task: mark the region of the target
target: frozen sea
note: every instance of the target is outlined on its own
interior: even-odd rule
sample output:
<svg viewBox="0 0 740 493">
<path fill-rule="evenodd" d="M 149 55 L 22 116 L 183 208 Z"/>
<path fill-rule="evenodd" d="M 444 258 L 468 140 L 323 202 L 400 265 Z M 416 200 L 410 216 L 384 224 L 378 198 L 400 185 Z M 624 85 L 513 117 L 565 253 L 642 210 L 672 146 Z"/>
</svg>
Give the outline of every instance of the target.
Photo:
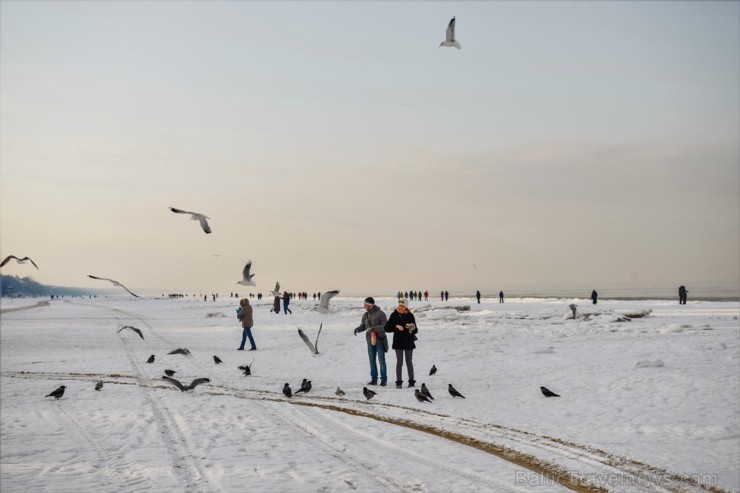
<svg viewBox="0 0 740 493">
<path fill-rule="evenodd" d="M 242 332 L 235 315 L 238 299 L 145 298 L 115 297 L 2 300 L 0 320 L 0 489 L 3 493 L 40 491 L 223 492 L 321 492 L 618 491 L 740 491 L 740 302 L 691 301 L 683 306 L 672 300 L 604 300 L 593 306 L 590 301 L 559 298 L 484 299 L 480 305 L 470 298 L 410 302 L 420 330 L 414 357 L 417 386 L 424 382 L 436 399 L 431 403 L 418 403 L 410 389 L 376 388 L 377 396 L 368 402 L 361 392 L 370 375 L 364 337 L 352 335 L 363 313 L 362 298 L 335 298 L 327 315 L 315 311 L 316 301 L 292 301 L 292 315 L 270 313 L 271 300 L 253 301 L 257 352 L 236 351 Z M 183 381 L 206 376 L 211 382 L 184 393 L 160 378 L 168 367 Z M 286 381 L 296 391 L 304 377 L 312 381 L 311 392 L 288 399 L 280 392 Z M 313 341 L 322 323 L 317 355 L 312 354 L 296 333 L 299 326 Z M 375 298 L 389 316 L 396 306 L 394 298 Z M 43 397 L 62 384 L 68 388 L 60 400 Z M 395 380 L 395 354 L 387 353 L 389 381 Z M 144 340 L 130 330 L 116 331 L 125 324 L 141 328 Z M 450 383 L 467 398 L 452 398 L 446 390 Z M 166 354 L 180 347 L 190 349 L 191 357 Z M 544 398 L 540 385 L 559 393 L 560 398 Z M 251 376 L 244 375 L 236 366 L 253 363 Z M 579 304 L 575 320 L 567 305 Z M 347 392 L 342 398 L 334 394 L 338 386 Z M 433 364 L 439 372 L 428 376 Z"/>
</svg>

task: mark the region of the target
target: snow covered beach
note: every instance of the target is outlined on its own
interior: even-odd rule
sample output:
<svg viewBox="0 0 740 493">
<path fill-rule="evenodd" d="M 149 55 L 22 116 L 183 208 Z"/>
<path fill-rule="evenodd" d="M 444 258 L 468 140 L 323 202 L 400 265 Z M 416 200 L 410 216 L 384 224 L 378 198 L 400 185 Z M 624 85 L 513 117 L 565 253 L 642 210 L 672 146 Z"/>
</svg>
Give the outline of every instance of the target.
<svg viewBox="0 0 740 493">
<path fill-rule="evenodd" d="M 23 310 L 8 311 L 39 300 L 2 300 L 0 339 L 0 399 L 2 406 L 0 434 L 0 488 L 4 491 L 566 491 L 673 491 L 740 490 L 740 302 L 602 301 L 595 305 L 578 299 L 577 319 L 571 319 L 570 299 L 510 299 L 506 301 L 462 299 L 410 303 L 419 327 L 415 364 L 418 386 L 425 381 L 436 400 L 419 404 L 410 389 L 376 388 L 378 396 L 367 402 L 361 392 L 370 375 L 364 338 L 351 335 L 363 312 L 361 298 L 334 298 L 329 315 L 316 312 L 314 301 L 293 301 L 293 315 L 270 314 L 271 299 L 254 303 L 256 352 L 236 351 L 242 333 L 234 314 L 238 299 L 137 299 L 123 297 L 62 299 Z M 212 381 L 185 394 L 161 379 L 165 368 L 173 369 L 183 381 L 206 376 Z M 286 381 L 296 390 L 303 377 L 313 381 L 310 393 L 287 400 L 280 391 Z M 323 322 L 317 355 L 312 355 L 296 333 L 299 326 L 312 341 Z M 395 299 L 375 298 L 387 315 L 395 308 Z M 42 397 L 61 385 L 68 386 L 61 400 Z M 453 399 L 446 391 L 451 382 L 467 399 Z M 115 332 L 124 324 L 141 328 L 144 340 L 131 331 Z M 166 354 L 179 346 L 190 349 L 192 357 Z M 560 394 L 561 398 L 543 398 L 541 384 Z M 395 355 L 387 354 L 389 376 L 394 374 Z M 251 377 L 236 368 L 253 362 Z M 338 385 L 347 392 L 343 398 L 333 394 Z M 433 363 L 439 370 L 435 376 L 427 376 Z M 98 380 L 105 382 L 102 391 L 93 390 Z M 216 366 L 212 355 L 218 355 L 225 363 Z"/>
</svg>

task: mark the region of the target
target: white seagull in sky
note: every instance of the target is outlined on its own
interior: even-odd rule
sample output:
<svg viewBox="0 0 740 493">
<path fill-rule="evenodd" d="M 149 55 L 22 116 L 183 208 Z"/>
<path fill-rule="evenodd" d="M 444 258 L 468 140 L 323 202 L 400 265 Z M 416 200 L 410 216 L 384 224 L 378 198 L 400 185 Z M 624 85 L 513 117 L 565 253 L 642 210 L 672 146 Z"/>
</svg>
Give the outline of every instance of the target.
<svg viewBox="0 0 740 493">
<path fill-rule="evenodd" d="M 106 278 L 97 277 L 92 275 L 88 275 L 89 278 L 100 280 L 106 280 L 110 282 L 115 286 L 121 287 L 127 291 L 129 293 L 135 297 L 139 297 L 138 296 L 132 292 L 122 284 L 112 279 Z"/>
<path fill-rule="evenodd" d="M 19 264 L 24 264 L 28 262 L 30 262 L 38 269 L 37 265 L 29 257 L 19 258 L 13 255 L 10 255 L 3 260 L 1 264 L 0 262 L 0 267 L 2 267 L 6 265 L 11 259 L 15 259 Z"/>
<path fill-rule="evenodd" d="M 339 294 L 339 290 L 332 290 L 334 291 L 329 291 L 322 294 L 320 298 L 320 302 L 317 309 L 320 313 L 329 313 L 329 303 L 332 298 L 338 294 Z"/>
<path fill-rule="evenodd" d="M 278 282 L 277 281 L 275 287 L 274 291 L 271 291 L 270 294 L 272 294 L 274 296 L 280 296 L 280 283 Z"/>
<path fill-rule="evenodd" d="M 202 228 L 205 233 L 210 234 L 211 232 L 211 228 L 206 220 L 211 218 L 199 213 L 186 211 L 170 207 L 170 210 L 175 213 L 184 214 L 191 214 L 191 220 L 198 220 Z"/>
<path fill-rule="evenodd" d="M 256 286 L 255 282 L 251 280 L 254 276 L 254 274 L 250 274 L 251 264 L 252 266 L 252 262 L 250 259 L 246 264 L 243 269 L 242 274 L 244 278 L 236 283 L 247 286 Z"/>
<path fill-rule="evenodd" d="M 449 23 L 446 32 L 446 39 L 438 46 L 453 47 L 461 50 L 461 45 L 455 38 L 455 17 L 453 17 Z"/>
</svg>

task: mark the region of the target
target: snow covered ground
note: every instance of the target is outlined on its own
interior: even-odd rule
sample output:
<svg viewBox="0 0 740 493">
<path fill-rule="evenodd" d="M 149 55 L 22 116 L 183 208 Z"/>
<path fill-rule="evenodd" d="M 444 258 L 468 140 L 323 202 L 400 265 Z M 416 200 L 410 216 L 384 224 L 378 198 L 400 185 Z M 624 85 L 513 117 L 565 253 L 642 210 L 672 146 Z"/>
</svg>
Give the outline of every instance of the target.
<svg viewBox="0 0 740 493">
<path fill-rule="evenodd" d="M 336 297 L 328 315 L 317 313 L 314 301 L 293 301 L 293 315 L 270 313 L 271 300 L 253 303 L 258 352 L 236 351 L 242 332 L 235 315 L 237 299 L 137 299 L 122 297 L 67 298 L 37 305 L 39 299 L 2 300 L 0 339 L 0 491 L 7 492 L 52 491 L 220 492 L 241 491 L 497 491 L 673 491 L 740 490 L 740 302 L 604 301 L 549 299 L 484 300 L 464 299 L 410 303 L 420 328 L 415 359 L 417 387 L 424 381 L 436 400 L 420 404 L 409 389 L 375 388 L 378 396 L 367 402 L 361 390 L 370 377 L 364 337 L 351 334 L 363 315 L 362 299 Z M 206 376 L 212 381 L 184 394 L 160 378 L 168 367 L 183 381 Z M 310 393 L 287 399 L 280 392 L 286 381 L 297 391 L 303 378 L 313 381 Z M 313 340 L 323 322 L 317 355 L 312 355 L 296 333 L 299 326 Z M 62 384 L 68 388 L 60 401 L 43 397 Z M 375 299 L 388 315 L 396 306 L 393 298 Z M 395 380 L 395 354 L 388 353 L 389 382 Z M 451 382 L 467 399 L 453 399 L 446 390 Z M 129 330 L 116 333 L 123 324 L 141 328 L 145 340 Z M 169 350 L 188 347 L 193 356 L 167 355 Z M 559 393 L 561 398 L 544 398 L 540 385 Z M 253 362 L 251 377 L 236 368 Z M 567 305 L 579 304 L 575 321 Z M 334 395 L 337 385 L 346 391 L 344 398 Z M 105 382 L 102 391 L 93 390 L 98 380 Z M 216 366 L 212 355 L 218 355 L 225 363 Z M 434 364 L 438 374 L 427 375 Z"/>
</svg>

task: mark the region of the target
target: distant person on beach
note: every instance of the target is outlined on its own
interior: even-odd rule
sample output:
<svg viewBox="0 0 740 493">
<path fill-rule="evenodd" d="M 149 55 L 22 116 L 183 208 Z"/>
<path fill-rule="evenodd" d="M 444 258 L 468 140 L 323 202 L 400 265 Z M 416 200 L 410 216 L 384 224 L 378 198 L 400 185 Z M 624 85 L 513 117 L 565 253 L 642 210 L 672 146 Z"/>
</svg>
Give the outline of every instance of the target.
<svg viewBox="0 0 740 493">
<path fill-rule="evenodd" d="M 276 314 L 280 313 L 280 305 L 281 297 L 278 295 L 274 296 L 272 312 L 273 310 Z"/>
<path fill-rule="evenodd" d="M 244 350 L 245 343 L 247 338 L 250 340 L 251 350 L 256 350 L 255 342 L 251 330 L 253 323 L 253 311 L 248 299 L 244 298 L 240 300 L 240 308 L 237 309 L 237 317 L 241 322 L 243 330 L 241 343 L 238 350 Z"/>
<path fill-rule="evenodd" d="M 364 308 L 366 311 L 363 315 L 359 326 L 355 328 L 353 332 L 355 336 L 359 333 L 366 332 L 366 336 L 367 349 L 370 366 L 371 381 L 367 385 L 378 385 L 378 365 L 376 362 L 376 356 L 380 366 L 380 372 L 381 386 L 386 386 L 387 382 L 387 371 L 385 358 L 385 354 L 388 350 L 388 343 L 385 331 L 387 320 L 385 313 L 375 305 L 373 297 L 367 297 L 364 301 Z"/>
<path fill-rule="evenodd" d="M 448 291 L 445 290 L 444 293 L 444 301 L 448 301 L 449 294 Z"/>
<path fill-rule="evenodd" d="M 481 294 L 479 290 L 477 290 L 476 293 L 477 303 L 480 304 Z"/>
<path fill-rule="evenodd" d="M 679 304 L 686 304 L 688 291 L 687 291 L 686 287 L 682 285 L 678 288 L 679 300 Z"/>
<path fill-rule="evenodd" d="M 393 333 L 393 340 L 392 347 L 396 354 L 396 388 L 402 388 L 403 383 L 402 378 L 403 362 L 405 356 L 408 378 L 408 387 L 411 388 L 415 387 L 414 371 L 413 364 L 413 351 L 415 348 L 416 333 L 418 330 L 415 323 L 415 318 L 408 308 L 406 299 L 399 300 L 397 309 L 393 312 L 385 325 L 385 331 L 389 333 Z"/>
<path fill-rule="evenodd" d="M 597 301 L 598 295 L 596 291 L 597 290 L 593 290 L 591 296 L 591 297 L 593 304 L 597 304 Z"/>
<path fill-rule="evenodd" d="M 426 290 L 425 289 L 424 296 L 425 301 L 428 301 L 428 291 Z"/>
<path fill-rule="evenodd" d="M 441 301 L 444 301 L 444 291 L 441 291 L 440 295 L 441 299 Z"/>
<path fill-rule="evenodd" d="M 292 315 L 292 310 L 289 309 L 289 304 L 291 296 L 290 292 L 285 291 L 283 295 L 283 306 L 284 314 L 288 314 L 289 311 Z"/>
<path fill-rule="evenodd" d="M 499 301 L 500 303 L 504 303 L 504 292 L 501 290 L 499 293 Z"/>
</svg>

